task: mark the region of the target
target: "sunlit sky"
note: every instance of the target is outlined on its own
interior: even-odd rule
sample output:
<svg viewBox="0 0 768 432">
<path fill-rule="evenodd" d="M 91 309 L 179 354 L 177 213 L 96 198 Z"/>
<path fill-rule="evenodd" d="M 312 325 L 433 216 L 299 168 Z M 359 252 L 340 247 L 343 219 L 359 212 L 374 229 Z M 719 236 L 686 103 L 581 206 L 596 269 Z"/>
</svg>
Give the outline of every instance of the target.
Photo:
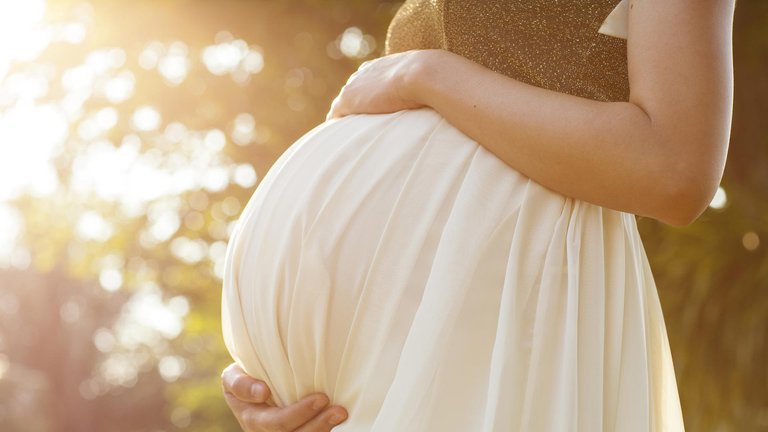
<svg viewBox="0 0 768 432">
<path fill-rule="evenodd" d="M 170 89 L 183 85 L 194 68 L 243 86 L 264 69 L 265 59 L 262 47 L 221 30 L 203 47 L 191 47 L 182 40 L 151 40 L 133 54 L 120 46 L 94 46 L 81 58 L 68 58 L 66 64 L 48 59 L 50 51 L 63 47 L 89 46 L 95 11 L 87 0 L 67 3 L 68 11 L 51 18 L 45 0 L 0 0 L 0 268 L 28 269 L 34 265 L 34 258 L 24 244 L 25 218 L 14 202 L 27 195 L 45 201 L 71 200 L 73 204 L 66 207 L 74 240 L 86 243 L 105 243 L 118 234 L 120 221 L 147 216 L 138 241 L 147 249 L 163 244 L 181 262 L 189 265 L 208 262 L 215 276 L 222 277 L 227 238 L 244 203 L 233 197 L 212 203 L 208 196 L 225 190 L 232 185 L 251 189 L 259 179 L 253 165 L 232 160 L 225 152 L 227 146 L 261 145 L 269 138 L 269 132 L 261 129 L 251 112 L 237 112 L 224 129 L 194 129 L 182 123 L 166 119 L 160 108 L 151 102 L 127 105 L 142 90 L 138 75 L 153 73 Z M 119 291 L 132 282 L 132 295 L 115 327 L 97 331 L 92 342 L 106 355 L 98 375 L 80 385 L 80 393 L 87 398 L 97 397 L 111 386 L 135 384 L 137 372 L 151 358 L 134 348 L 141 345 L 157 351 L 159 375 L 171 382 L 184 372 L 184 359 L 163 354 L 165 340 L 177 337 L 189 307 L 183 295 L 167 299 L 158 280 L 125 277 L 128 260 L 143 269 L 141 257 L 124 257 L 119 250 L 98 259 L 92 276 L 106 292 Z M 327 54 L 332 58 L 363 58 L 376 48 L 375 38 L 352 26 L 337 36 Z M 62 303 L 60 313 L 65 322 L 77 322 L 82 312 L 76 301 Z M 183 226 L 194 231 L 206 228 L 211 242 L 177 234 Z M 14 314 L 19 305 L 6 295 L 0 299 L 3 311 Z M 61 169 L 68 173 L 65 179 L 58 176 Z M 180 218 L 183 204 L 188 211 Z M 0 375 L 5 364 L 0 357 Z"/>
<path fill-rule="evenodd" d="M 190 190 L 222 191 L 231 183 L 250 188 L 257 182 L 257 174 L 251 165 L 234 163 L 221 152 L 228 140 L 237 145 L 248 145 L 256 138 L 255 121 L 249 113 L 241 113 L 233 121 L 229 139 L 223 130 L 192 130 L 177 122 L 165 123 L 161 112 L 152 105 L 139 106 L 127 119 L 120 119 L 117 107 L 135 94 L 135 73 L 125 67 L 127 53 L 120 47 L 103 47 L 91 51 L 80 64 L 55 73 L 55 65 L 43 64 L 32 71 L 12 72 L 13 62 L 34 60 L 52 43 L 80 44 L 87 36 L 90 7 L 85 2 L 77 6 L 82 21 L 46 23 L 44 0 L 17 1 L 0 0 L 0 207 L 0 253 L 8 263 L 23 222 L 21 215 L 6 203 L 23 194 L 50 196 L 64 189 L 82 195 L 119 203 L 124 216 L 137 216 L 147 211 L 147 206 L 165 197 L 173 197 Z M 198 54 L 202 62 L 213 75 L 230 74 L 234 81 L 243 81 L 262 70 L 263 60 L 260 48 L 224 33 Z M 187 78 L 193 54 L 181 40 L 167 43 L 152 41 L 139 53 L 138 62 L 143 69 L 156 71 L 168 86 L 177 86 Z M 88 210 L 77 225 L 79 237 L 106 241 L 114 231 L 107 218 Z M 61 185 L 54 165 L 55 159 L 65 147 L 80 149 L 73 157 L 71 184 Z M 154 217 L 159 223 L 150 227 L 149 236 L 163 242 L 173 235 L 170 215 Z M 124 136 L 120 142 L 112 142 L 107 137 L 120 120 L 127 120 L 136 133 Z M 143 142 L 149 137 L 163 140 L 176 148 L 172 155 L 145 147 L 158 147 L 158 142 Z M 111 105 L 89 113 L 84 110 L 84 104 L 93 98 Z M 59 101 L 44 100 L 54 84 L 66 92 Z M 178 209 L 168 205 L 167 213 L 176 215 Z"/>
<path fill-rule="evenodd" d="M 239 113 L 231 123 L 231 130 L 193 130 L 178 122 L 166 122 L 156 105 L 140 105 L 124 120 L 117 108 L 136 94 L 136 73 L 125 67 L 128 54 L 120 47 L 100 47 L 89 52 L 80 64 L 64 68 L 44 62 L 33 63 L 52 44 L 81 44 L 87 39 L 90 8 L 87 2 L 79 5 L 74 21 L 50 23 L 45 20 L 46 3 L 42 0 L 0 0 L 0 266 L 23 268 L 30 266 L 30 254 L 20 242 L 24 229 L 24 215 L 12 203 L 23 194 L 45 199 L 65 193 L 76 201 L 96 200 L 116 205 L 121 215 L 99 213 L 98 207 L 72 208 L 77 220 L 73 228 L 75 237 L 84 242 L 105 242 L 117 233 L 115 219 L 147 216 L 148 224 L 139 241 L 147 248 L 172 239 L 168 249 L 183 262 L 193 264 L 208 259 L 217 275 L 221 275 L 227 235 L 242 204 L 232 197 L 219 204 L 209 228 L 217 242 L 173 236 L 182 225 L 201 225 L 208 202 L 205 193 L 221 192 L 233 183 L 251 189 L 258 179 L 253 166 L 232 161 L 222 151 L 228 143 L 245 147 L 257 139 L 255 119 L 248 113 Z M 185 297 L 164 298 L 161 287 L 149 279 L 132 288 L 135 293 L 114 328 L 98 330 L 93 340 L 97 348 L 107 354 L 98 375 L 80 386 L 80 393 L 90 399 L 108 390 L 109 385 L 134 385 L 139 369 L 151 358 L 135 350 L 138 345 L 157 348 L 159 374 L 168 381 L 176 380 L 185 369 L 184 359 L 163 354 L 164 340 L 177 337 L 182 329 L 182 320 L 189 310 Z M 264 67 L 260 48 L 223 33 L 201 52 L 198 58 L 212 75 L 230 75 L 233 80 L 243 82 Z M 142 69 L 158 73 L 169 88 L 181 84 L 186 78 L 195 54 L 181 41 L 166 43 L 152 41 L 139 53 L 138 63 Z M 126 257 L 112 254 L 100 258 L 95 276 L 104 291 L 115 291 L 124 288 Z M 180 221 L 181 193 L 201 190 L 196 210 Z M 62 152 L 70 152 L 71 174 L 64 185 L 59 177 L 55 165 Z M 61 305 L 61 317 L 66 322 L 79 320 L 81 311 L 77 302 L 69 301 Z M 115 142 L 111 132 L 122 120 L 133 130 Z M 94 110 L 83 109 L 89 100 L 98 100 L 105 107 Z M 62 98 L 50 98 L 51 88 L 61 88 Z M 14 63 L 31 62 L 35 67 L 14 69 Z M 5 298 L 10 313 L 13 305 Z"/>
</svg>

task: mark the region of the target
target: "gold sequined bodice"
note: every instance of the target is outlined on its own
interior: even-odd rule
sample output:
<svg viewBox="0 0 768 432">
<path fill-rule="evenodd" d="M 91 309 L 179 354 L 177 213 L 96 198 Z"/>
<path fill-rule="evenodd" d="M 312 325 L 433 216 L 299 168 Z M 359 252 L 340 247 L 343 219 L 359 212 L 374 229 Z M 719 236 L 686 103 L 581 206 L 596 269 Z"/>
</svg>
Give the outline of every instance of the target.
<svg viewBox="0 0 768 432">
<path fill-rule="evenodd" d="M 529 84 L 561 92 L 603 101 L 627 101 L 629 94 L 626 39 L 597 32 L 603 22 L 620 0 L 406 0 L 391 22 L 387 33 L 385 54 L 417 49 L 438 48 L 445 49 L 470 59 L 495 71 Z"/>
</svg>

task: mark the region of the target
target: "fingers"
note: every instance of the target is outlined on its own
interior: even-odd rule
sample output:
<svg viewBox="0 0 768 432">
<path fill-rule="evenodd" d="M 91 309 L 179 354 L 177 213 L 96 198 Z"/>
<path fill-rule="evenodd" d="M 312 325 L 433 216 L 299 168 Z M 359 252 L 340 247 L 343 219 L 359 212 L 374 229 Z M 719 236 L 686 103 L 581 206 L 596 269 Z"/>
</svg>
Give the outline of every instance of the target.
<svg viewBox="0 0 768 432">
<path fill-rule="evenodd" d="M 338 417 L 338 406 L 328 413 L 322 410 L 329 404 L 328 397 L 320 393 L 316 393 L 306 397 L 295 403 L 286 407 L 275 407 L 262 404 L 249 404 L 238 400 L 231 395 L 227 400 L 241 425 L 247 431 L 295 431 L 311 422 L 331 427 L 331 416 L 337 425 L 346 416 Z M 318 429 L 303 429 L 307 431 L 318 431 L 331 429 Z M 319 417 L 322 421 L 316 421 Z"/>
<path fill-rule="evenodd" d="M 345 409 L 339 406 L 331 406 L 325 410 L 319 415 L 300 427 L 296 432 L 327 432 L 333 430 L 331 429 L 347 419 L 348 415 Z"/>
<path fill-rule="evenodd" d="M 252 429 L 246 420 L 246 418 L 253 416 L 253 414 L 249 414 L 249 410 L 254 409 L 254 410 L 263 409 L 267 406 L 265 405 L 257 405 L 241 401 L 231 393 L 225 392 L 224 394 L 226 402 L 242 429 L 247 432 L 258 430 L 259 429 Z"/>
<path fill-rule="evenodd" d="M 230 393 L 238 399 L 242 401 L 256 403 L 263 403 L 269 399 L 270 391 L 267 385 L 262 381 L 253 378 L 246 374 L 236 363 L 232 363 L 223 371 L 221 376 L 222 384 L 225 393 Z"/>
<path fill-rule="evenodd" d="M 339 108 L 342 100 L 343 90 L 332 100 L 329 111 L 326 116 L 326 121 L 338 117 L 339 112 Z"/>
<path fill-rule="evenodd" d="M 326 395 L 319 393 L 315 393 L 304 398 L 293 404 L 281 408 L 273 407 L 266 414 L 262 415 L 260 424 L 280 430 L 293 431 L 315 418 L 328 405 L 329 401 Z"/>
<path fill-rule="evenodd" d="M 226 401 L 241 427 L 247 432 L 272 431 L 326 432 L 344 421 L 349 416 L 343 407 L 335 406 L 328 407 L 329 399 L 324 393 L 313 393 L 292 404 L 285 407 L 276 407 L 265 403 L 269 399 L 270 391 L 264 382 L 248 376 L 238 365 L 233 363 L 222 372 L 222 384 Z"/>
</svg>

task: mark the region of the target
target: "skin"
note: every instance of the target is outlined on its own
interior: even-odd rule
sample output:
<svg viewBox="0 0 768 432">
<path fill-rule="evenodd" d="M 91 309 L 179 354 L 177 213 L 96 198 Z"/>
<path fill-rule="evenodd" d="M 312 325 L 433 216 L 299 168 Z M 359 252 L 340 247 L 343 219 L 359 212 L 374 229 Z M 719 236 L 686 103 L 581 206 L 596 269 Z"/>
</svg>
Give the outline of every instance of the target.
<svg viewBox="0 0 768 432">
<path fill-rule="evenodd" d="M 384 113 L 421 106 L 431 106 L 461 131 L 478 142 L 507 164 L 542 185 L 561 194 L 612 209 L 649 217 L 675 226 L 689 225 L 708 207 L 722 177 L 730 136 L 733 96 L 732 25 L 735 0 L 637 0 L 630 3 L 627 49 L 630 91 L 629 102 L 596 101 L 529 85 L 492 71 L 465 58 L 443 50 L 419 50 L 395 54 L 364 63 L 334 101 L 328 119 L 356 113 Z"/>
<path fill-rule="evenodd" d="M 224 370 L 221 377 L 222 386 L 226 402 L 238 421 L 243 430 L 249 432 L 328 432 L 335 426 L 343 422 L 348 416 L 347 412 L 343 407 L 331 405 L 326 394 L 316 393 L 308 395 L 291 405 L 284 407 L 277 407 L 269 404 L 270 390 L 264 382 L 248 376 L 237 364 L 233 363 Z"/>
<path fill-rule="evenodd" d="M 689 225 L 707 208 L 722 178 L 729 142 L 733 104 L 732 28 L 735 0 L 632 0 L 630 4 L 627 48 L 630 90 L 629 102 L 596 101 L 529 85 L 492 71 L 465 58 L 443 50 L 415 50 L 389 55 L 363 63 L 357 72 L 351 75 L 332 105 L 326 120 L 361 113 L 388 113 L 427 106 L 436 110 L 458 129 L 496 155 L 500 160 L 542 185 L 564 195 L 612 209 L 649 217 L 674 226 Z M 228 402 L 246 431 L 326 431 L 309 423 L 328 414 L 324 411 L 314 417 L 299 408 L 271 408 L 239 396 L 245 393 L 229 391 Z M 276 417 L 285 418 L 283 425 L 303 424 L 302 428 L 273 428 Z M 248 381 L 232 369 L 223 375 L 227 378 Z"/>
</svg>

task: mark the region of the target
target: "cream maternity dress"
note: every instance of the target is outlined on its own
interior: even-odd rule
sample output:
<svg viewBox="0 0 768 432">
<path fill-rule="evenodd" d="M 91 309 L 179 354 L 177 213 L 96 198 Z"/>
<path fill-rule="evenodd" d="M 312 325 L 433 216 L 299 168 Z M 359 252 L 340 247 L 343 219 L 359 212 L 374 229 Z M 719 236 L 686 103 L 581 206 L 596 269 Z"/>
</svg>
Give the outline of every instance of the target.
<svg viewBox="0 0 768 432">
<path fill-rule="evenodd" d="M 321 123 L 289 147 L 266 173 L 240 217 L 229 244 L 223 290 L 223 329 L 227 349 L 248 374 L 266 381 L 273 391 L 272 404 L 286 405 L 318 390 L 349 410 L 349 420 L 333 430 L 342 432 L 577 431 L 683 431 L 682 417 L 665 326 L 654 281 L 633 216 L 567 197 L 541 186 L 512 169 L 428 107 L 379 115 L 358 114 Z M 521 81 L 562 92 L 604 101 L 626 100 L 628 93 L 626 54 L 626 3 L 610 0 L 409 0 L 400 8 L 388 31 L 386 53 L 418 48 L 445 48 Z"/>
</svg>

